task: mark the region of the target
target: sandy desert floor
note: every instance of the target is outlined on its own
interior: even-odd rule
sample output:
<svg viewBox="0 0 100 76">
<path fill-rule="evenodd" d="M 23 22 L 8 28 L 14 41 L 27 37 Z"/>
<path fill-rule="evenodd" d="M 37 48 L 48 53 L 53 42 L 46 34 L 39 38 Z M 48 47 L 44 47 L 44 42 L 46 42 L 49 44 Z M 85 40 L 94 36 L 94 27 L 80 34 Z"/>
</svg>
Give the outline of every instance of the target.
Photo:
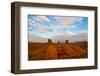
<svg viewBox="0 0 100 76">
<path fill-rule="evenodd" d="M 88 50 L 87 49 L 88 47 L 86 43 L 84 44 L 78 44 L 66 43 L 68 44 L 64 43 L 59 44 L 55 43 L 49 43 L 51 44 L 46 43 L 42 43 L 44 44 L 40 43 L 35 43 L 37 44 L 33 43 L 29 43 L 28 46 L 28 60 L 46 60 L 61 59 L 70 59 L 83 58 L 87 58 L 88 56 Z"/>
</svg>

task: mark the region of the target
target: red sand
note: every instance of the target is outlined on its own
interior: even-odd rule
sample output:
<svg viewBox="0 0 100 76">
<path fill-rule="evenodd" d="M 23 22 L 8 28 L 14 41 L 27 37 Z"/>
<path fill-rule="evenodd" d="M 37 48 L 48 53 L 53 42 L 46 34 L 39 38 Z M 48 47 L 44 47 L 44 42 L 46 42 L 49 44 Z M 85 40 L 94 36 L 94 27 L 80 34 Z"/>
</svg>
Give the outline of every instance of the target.
<svg viewBox="0 0 100 76">
<path fill-rule="evenodd" d="M 29 44 L 28 53 L 28 59 L 31 60 L 43 60 L 58 59 L 67 59 L 82 58 L 87 58 L 87 49 L 86 51 L 87 47 L 83 45 L 81 45 L 81 46 L 69 43 L 67 45 L 66 43 L 62 44 L 56 44 L 50 43 L 52 44 L 36 44 L 38 45 L 33 44 Z M 81 47 L 84 46 L 84 48 Z"/>
</svg>

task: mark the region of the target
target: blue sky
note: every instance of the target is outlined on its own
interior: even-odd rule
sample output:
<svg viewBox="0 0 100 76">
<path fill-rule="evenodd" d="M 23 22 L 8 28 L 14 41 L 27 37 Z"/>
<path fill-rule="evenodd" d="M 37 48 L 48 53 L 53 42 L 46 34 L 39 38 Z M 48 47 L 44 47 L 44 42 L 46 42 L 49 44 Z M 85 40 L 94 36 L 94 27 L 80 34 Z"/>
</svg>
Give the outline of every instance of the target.
<svg viewBox="0 0 100 76">
<path fill-rule="evenodd" d="M 87 17 L 83 17 L 81 21 L 75 23 L 74 25 L 76 25 L 76 28 L 72 28 L 68 30 L 75 33 L 78 33 L 82 31 L 86 31 L 87 33 L 88 29 L 88 18 Z"/>
<path fill-rule="evenodd" d="M 56 36 L 60 36 L 65 34 L 67 36 L 77 35 L 83 32 L 87 33 L 88 29 L 88 17 L 77 17 L 71 16 L 73 17 L 69 16 L 40 16 L 32 15 L 28 15 L 28 27 L 29 27 L 28 29 L 29 35 L 42 37 L 45 38 L 51 38 Z"/>
</svg>

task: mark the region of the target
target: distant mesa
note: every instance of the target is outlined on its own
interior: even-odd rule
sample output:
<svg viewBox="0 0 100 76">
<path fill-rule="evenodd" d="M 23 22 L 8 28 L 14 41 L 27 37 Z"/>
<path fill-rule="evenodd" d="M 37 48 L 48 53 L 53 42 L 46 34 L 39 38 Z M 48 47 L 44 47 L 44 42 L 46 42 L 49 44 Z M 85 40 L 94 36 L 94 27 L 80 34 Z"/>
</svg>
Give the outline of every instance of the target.
<svg viewBox="0 0 100 76">
<path fill-rule="evenodd" d="M 58 44 L 60 44 L 60 41 L 58 41 Z"/>
<path fill-rule="evenodd" d="M 73 42 L 69 42 L 69 40 L 65 40 L 64 42 L 57 41 L 58 44 L 62 43 L 66 43 L 66 44 L 70 43 L 81 44 L 87 44 L 89 42 L 85 41 L 81 41 Z M 48 39 L 48 42 L 46 42 L 50 44 L 53 43 L 52 39 Z"/>
<path fill-rule="evenodd" d="M 50 39 L 48 39 L 48 43 L 52 43 L 54 42 Z M 69 40 L 65 40 L 65 43 L 69 43 Z M 61 43 L 59 40 L 57 43 Z"/>
<path fill-rule="evenodd" d="M 48 39 L 48 43 L 52 43 L 52 40 L 50 39 Z"/>
<path fill-rule="evenodd" d="M 74 42 L 77 44 L 87 44 L 89 42 L 85 41 L 80 41 L 82 42 Z"/>
<path fill-rule="evenodd" d="M 69 43 L 69 40 L 65 40 L 65 43 Z"/>
</svg>

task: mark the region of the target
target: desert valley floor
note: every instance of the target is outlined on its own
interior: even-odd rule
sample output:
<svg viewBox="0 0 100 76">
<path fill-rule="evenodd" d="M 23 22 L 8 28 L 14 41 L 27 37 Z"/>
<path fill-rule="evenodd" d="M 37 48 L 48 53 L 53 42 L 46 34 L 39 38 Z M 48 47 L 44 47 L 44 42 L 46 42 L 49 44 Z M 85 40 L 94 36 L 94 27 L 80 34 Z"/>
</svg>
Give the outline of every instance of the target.
<svg viewBox="0 0 100 76">
<path fill-rule="evenodd" d="M 87 50 L 88 52 L 87 48 L 87 46 L 88 48 L 87 43 L 28 43 L 28 60 L 45 60 L 60 59 L 74 59 L 78 58 L 76 59 L 83 58 L 87 58 L 88 57 L 88 53 Z"/>
</svg>

